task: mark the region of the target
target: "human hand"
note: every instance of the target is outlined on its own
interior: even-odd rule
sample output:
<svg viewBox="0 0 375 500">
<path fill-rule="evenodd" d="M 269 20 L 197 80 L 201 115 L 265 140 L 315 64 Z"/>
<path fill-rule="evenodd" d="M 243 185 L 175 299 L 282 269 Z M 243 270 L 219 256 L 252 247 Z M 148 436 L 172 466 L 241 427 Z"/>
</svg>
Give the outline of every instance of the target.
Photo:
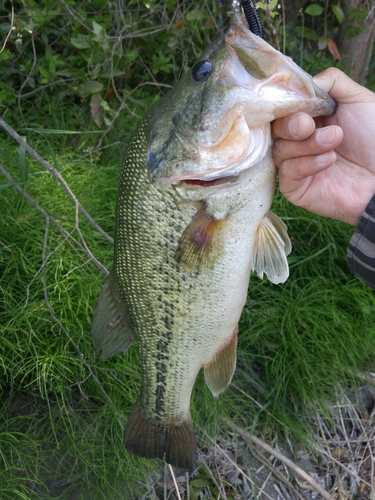
<svg viewBox="0 0 375 500">
<path fill-rule="evenodd" d="M 375 191 L 375 94 L 356 83 L 336 68 L 330 68 L 313 78 L 317 85 L 327 92 L 339 104 L 336 113 L 329 117 L 321 117 L 314 119 L 304 113 L 297 113 L 275 120 L 272 125 L 273 137 L 275 141 L 273 153 L 275 163 L 279 170 L 279 182 L 280 190 L 289 201 L 314 213 L 344 221 L 355 226 Z"/>
</svg>

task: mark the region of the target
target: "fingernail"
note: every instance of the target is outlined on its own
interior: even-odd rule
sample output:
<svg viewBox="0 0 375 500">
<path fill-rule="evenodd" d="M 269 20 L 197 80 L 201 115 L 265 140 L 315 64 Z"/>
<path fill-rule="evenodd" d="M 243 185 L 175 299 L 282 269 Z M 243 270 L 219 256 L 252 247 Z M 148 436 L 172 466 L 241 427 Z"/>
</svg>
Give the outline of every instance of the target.
<svg viewBox="0 0 375 500">
<path fill-rule="evenodd" d="M 332 152 L 330 151 L 316 156 L 316 160 L 319 164 L 323 165 L 327 163 L 331 158 Z"/>
<path fill-rule="evenodd" d="M 317 139 L 320 144 L 325 145 L 331 145 L 335 137 L 336 133 L 336 131 L 334 127 L 327 127 L 322 129 L 317 132 Z"/>
<path fill-rule="evenodd" d="M 292 135 L 296 137 L 298 137 L 299 123 L 299 115 L 296 115 L 289 123 L 288 128 Z"/>
</svg>

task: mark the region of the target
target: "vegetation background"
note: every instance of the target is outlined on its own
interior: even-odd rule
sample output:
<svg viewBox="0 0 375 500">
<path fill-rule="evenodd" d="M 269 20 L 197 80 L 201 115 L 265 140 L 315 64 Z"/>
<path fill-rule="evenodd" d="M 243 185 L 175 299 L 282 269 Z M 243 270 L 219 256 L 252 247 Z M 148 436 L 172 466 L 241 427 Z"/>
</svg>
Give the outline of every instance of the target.
<svg viewBox="0 0 375 500">
<path fill-rule="evenodd" d="M 140 379 L 136 347 L 103 364 L 94 354 L 89 333 L 93 305 L 112 260 L 112 236 L 118 178 L 126 143 L 143 113 L 169 89 L 194 62 L 221 27 L 219 23 L 228 10 L 228 3 L 187 0 L 93 0 L 88 2 L 37 0 L 0 0 L 0 102 L 2 119 L 18 133 L 4 129 L 0 135 L 0 430 L 0 499 L 75 499 L 198 498 L 263 498 L 250 473 L 250 461 L 224 417 L 276 446 L 288 444 L 294 459 L 306 449 L 319 455 L 332 449 L 327 437 L 338 421 L 353 434 L 353 414 L 369 435 L 362 456 L 346 438 L 351 470 L 357 467 L 357 491 L 370 492 L 373 472 L 362 481 L 365 453 L 373 452 L 373 405 L 370 390 L 375 351 L 375 297 L 347 268 L 344 257 L 353 228 L 304 212 L 276 196 L 274 209 L 287 222 L 294 249 L 290 257 L 291 277 L 284 286 L 276 286 L 252 276 L 247 304 L 241 319 L 238 364 L 233 385 L 215 402 L 199 378 L 191 404 L 200 448 L 199 466 L 194 477 L 185 483 L 177 473 L 178 489 L 160 468 L 161 464 L 129 456 L 121 445 L 126 418 L 137 397 Z M 373 2 L 271 2 L 257 4 L 271 43 L 313 74 L 337 64 L 362 82 L 369 74 L 366 85 L 375 91 L 373 44 Z M 336 479 L 334 465 L 326 465 L 330 491 L 354 491 L 350 473 Z M 349 397 L 347 390 L 357 388 L 366 398 Z M 82 207 L 93 217 L 102 230 L 88 221 Z M 348 40 L 356 55 L 344 50 Z M 238 465 L 223 471 L 230 461 Z M 49 164 L 35 157 L 36 150 Z M 358 68 L 358 50 L 363 64 Z"/>
</svg>

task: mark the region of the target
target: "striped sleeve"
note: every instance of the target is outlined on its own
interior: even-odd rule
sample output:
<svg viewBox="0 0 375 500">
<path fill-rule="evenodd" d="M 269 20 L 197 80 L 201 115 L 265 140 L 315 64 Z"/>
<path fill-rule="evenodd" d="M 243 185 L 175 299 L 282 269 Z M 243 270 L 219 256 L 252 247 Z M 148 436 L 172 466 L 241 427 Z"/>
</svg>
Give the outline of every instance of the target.
<svg viewBox="0 0 375 500">
<path fill-rule="evenodd" d="M 375 290 L 375 194 L 363 213 L 356 229 L 350 241 L 347 253 L 347 263 L 350 269 L 368 285 Z"/>
</svg>

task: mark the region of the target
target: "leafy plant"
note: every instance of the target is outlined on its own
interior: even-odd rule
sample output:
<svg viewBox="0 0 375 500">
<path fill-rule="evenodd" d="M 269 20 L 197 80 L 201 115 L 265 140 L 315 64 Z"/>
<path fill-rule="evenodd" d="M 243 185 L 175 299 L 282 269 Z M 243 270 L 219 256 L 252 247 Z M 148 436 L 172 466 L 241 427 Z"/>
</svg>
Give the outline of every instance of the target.
<svg viewBox="0 0 375 500">
<path fill-rule="evenodd" d="M 344 14 L 339 4 L 332 4 L 326 0 L 324 8 L 321 4 L 310 4 L 304 9 L 300 8 L 300 12 L 302 20 L 302 24 L 296 27 L 297 32 L 303 37 L 318 42 L 318 49 L 321 50 L 328 48 L 329 51 L 336 59 L 340 60 L 341 56 L 333 39 L 328 36 L 328 20 L 335 21 L 340 24 L 344 21 Z M 319 27 L 323 25 L 323 32 L 305 26 L 305 15 L 320 18 L 317 24 Z M 335 15 L 332 20 L 330 14 Z"/>
</svg>

